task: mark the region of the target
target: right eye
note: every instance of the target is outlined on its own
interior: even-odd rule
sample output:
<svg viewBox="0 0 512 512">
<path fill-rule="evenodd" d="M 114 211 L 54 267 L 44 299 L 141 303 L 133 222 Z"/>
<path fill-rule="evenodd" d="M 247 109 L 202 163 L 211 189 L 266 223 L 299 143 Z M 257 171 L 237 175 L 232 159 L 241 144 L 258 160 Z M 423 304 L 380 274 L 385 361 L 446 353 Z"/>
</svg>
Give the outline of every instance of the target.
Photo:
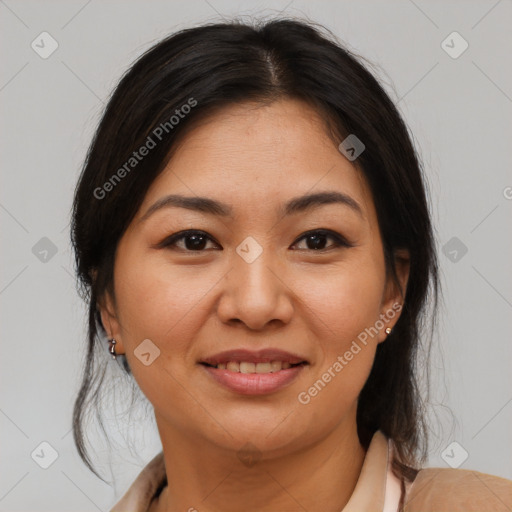
<svg viewBox="0 0 512 512">
<path fill-rule="evenodd" d="M 211 236 L 202 231 L 196 230 L 187 230 L 176 233 L 168 237 L 159 244 L 158 245 L 159 248 L 168 248 L 172 250 L 177 249 L 186 252 L 203 252 L 209 240 L 218 246 Z M 181 246 L 177 244 L 183 240 Z"/>
</svg>

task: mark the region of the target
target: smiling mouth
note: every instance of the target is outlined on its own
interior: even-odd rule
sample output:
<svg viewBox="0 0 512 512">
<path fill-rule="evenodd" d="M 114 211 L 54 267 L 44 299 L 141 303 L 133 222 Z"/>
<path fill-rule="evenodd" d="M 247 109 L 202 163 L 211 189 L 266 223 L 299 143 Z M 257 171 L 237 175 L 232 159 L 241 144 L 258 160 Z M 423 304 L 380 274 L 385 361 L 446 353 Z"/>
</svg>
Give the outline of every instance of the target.
<svg viewBox="0 0 512 512">
<path fill-rule="evenodd" d="M 265 374 L 276 373 L 282 370 L 286 370 L 298 366 L 303 366 L 307 364 L 305 361 L 293 364 L 287 361 L 274 360 L 274 361 L 261 362 L 253 363 L 255 362 L 235 361 L 231 361 L 215 364 L 209 364 L 205 362 L 200 363 L 205 366 L 222 370 L 227 370 L 234 373 L 251 374 Z"/>
<path fill-rule="evenodd" d="M 260 356 L 254 356 L 252 361 L 247 361 L 238 353 L 239 360 L 235 361 L 229 357 L 224 357 L 219 360 L 202 361 L 200 364 L 211 378 L 224 388 L 238 395 L 266 395 L 277 392 L 291 385 L 302 373 L 309 363 L 299 358 L 295 358 L 291 360 L 280 360 L 273 357 L 267 358 Z M 246 353 L 245 357 L 251 358 Z"/>
</svg>

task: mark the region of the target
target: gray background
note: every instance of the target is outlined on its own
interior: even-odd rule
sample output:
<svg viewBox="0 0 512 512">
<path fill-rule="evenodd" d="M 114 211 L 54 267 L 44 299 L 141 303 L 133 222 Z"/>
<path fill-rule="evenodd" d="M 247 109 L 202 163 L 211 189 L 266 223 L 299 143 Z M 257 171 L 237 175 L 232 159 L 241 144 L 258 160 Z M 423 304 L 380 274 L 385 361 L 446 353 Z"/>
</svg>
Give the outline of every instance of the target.
<svg viewBox="0 0 512 512">
<path fill-rule="evenodd" d="M 512 74 L 509 61 L 512 53 L 512 1 L 314 1 L 279 1 L 245 2 L 228 0 L 147 2 L 43 1 L 0 1 L 2 68 L 0 83 L 2 169 L 0 195 L 1 250 L 0 283 L 1 329 L 0 394 L 0 511 L 77 511 L 108 510 L 161 445 L 153 425 L 130 431 L 137 450 L 130 450 L 121 435 L 113 436 L 118 450 L 113 455 L 114 487 L 97 480 L 80 462 L 71 435 L 71 410 L 82 366 L 85 331 L 84 307 L 75 291 L 68 230 L 69 213 L 75 181 L 104 102 L 120 76 L 135 58 L 159 39 L 180 28 L 233 15 L 276 15 L 305 16 L 328 26 L 350 48 L 376 64 L 375 71 L 409 123 L 426 168 L 442 269 L 445 303 L 433 351 L 432 442 L 429 465 L 448 467 L 448 461 L 461 467 L 512 478 L 512 379 L 510 370 L 512 321 L 511 229 L 512 195 L 511 152 Z M 43 30 L 49 32 L 60 46 L 48 59 L 41 58 L 30 46 Z M 60 454 L 48 469 L 42 469 L 30 455 L 45 440 Z M 469 48 L 455 60 L 440 45 L 455 30 L 469 43 Z M 109 458 L 105 447 L 98 446 L 99 470 L 106 471 Z M 40 252 L 49 246 L 43 237 L 50 239 L 57 252 Z M 447 40 L 453 51 L 460 49 L 460 41 Z"/>
</svg>

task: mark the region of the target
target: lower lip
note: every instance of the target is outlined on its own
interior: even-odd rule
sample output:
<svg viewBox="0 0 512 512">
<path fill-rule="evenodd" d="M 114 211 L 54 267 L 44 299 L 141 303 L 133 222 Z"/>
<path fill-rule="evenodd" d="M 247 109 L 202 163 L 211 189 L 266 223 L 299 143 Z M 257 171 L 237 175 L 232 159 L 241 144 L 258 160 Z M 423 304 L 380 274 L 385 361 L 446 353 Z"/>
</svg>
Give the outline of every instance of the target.
<svg viewBox="0 0 512 512">
<path fill-rule="evenodd" d="M 216 381 L 231 391 L 244 395 L 262 395 L 275 392 L 285 387 L 298 377 L 304 366 L 305 365 L 299 365 L 273 373 L 257 374 L 245 374 L 224 369 L 219 369 L 211 366 L 201 365 Z"/>
</svg>

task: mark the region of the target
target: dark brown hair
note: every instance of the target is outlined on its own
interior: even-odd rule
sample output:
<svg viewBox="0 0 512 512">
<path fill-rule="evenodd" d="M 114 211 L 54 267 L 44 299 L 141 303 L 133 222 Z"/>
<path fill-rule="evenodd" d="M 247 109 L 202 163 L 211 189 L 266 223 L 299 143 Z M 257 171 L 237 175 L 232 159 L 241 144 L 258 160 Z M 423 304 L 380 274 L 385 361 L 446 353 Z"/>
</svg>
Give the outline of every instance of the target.
<svg viewBox="0 0 512 512">
<path fill-rule="evenodd" d="M 396 107 L 377 80 L 362 63 L 363 59 L 348 50 L 326 29 L 310 22 L 278 19 L 250 25 L 238 21 L 208 24 L 180 31 L 159 42 L 142 55 L 123 76 L 109 100 L 88 152 L 75 193 L 72 216 L 72 240 L 81 292 L 88 305 L 88 338 L 82 382 L 74 407 L 73 428 L 75 444 L 84 463 L 98 476 L 88 455 L 84 440 L 86 412 L 91 407 L 98 409 L 109 356 L 97 304 L 107 291 L 112 292 L 114 259 L 117 244 L 139 208 L 150 185 L 164 168 L 180 138 L 208 115 L 227 105 L 249 101 L 267 103 L 282 98 L 298 98 L 313 106 L 330 127 L 330 136 L 339 144 L 348 134 L 355 134 L 367 147 L 355 162 L 371 188 L 382 237 L 387 271 L 396 279 L 394 250 L 406 248 L 411 256 L 410 274 L 401 316 L 385 343 L 379 344 L 371 373 L 359 396 L 357 416 L 358 433 L 362 445 L 367 447 L 373 434 L 379 429 L 396 443 L 395 467 L 403 473 L 425 460 L 427 451 L 424 400 L 418 384 L 418 354 L 428 354 L 430 345 L 423 334 L 425 319 L 430 318 L 434 327 L 439 293 L 438 264 L 422 169 L 407 128 Z M 125 167 L 135 151 L 148 142 L 148 137 L 157 142 L 144 158 Z M 118 356 L 122 370 L 130 377 L 131 372 L 125 356 Z M 432 306 L 432 315 L 427 314 L 428 306 Z"/>
</svg>

